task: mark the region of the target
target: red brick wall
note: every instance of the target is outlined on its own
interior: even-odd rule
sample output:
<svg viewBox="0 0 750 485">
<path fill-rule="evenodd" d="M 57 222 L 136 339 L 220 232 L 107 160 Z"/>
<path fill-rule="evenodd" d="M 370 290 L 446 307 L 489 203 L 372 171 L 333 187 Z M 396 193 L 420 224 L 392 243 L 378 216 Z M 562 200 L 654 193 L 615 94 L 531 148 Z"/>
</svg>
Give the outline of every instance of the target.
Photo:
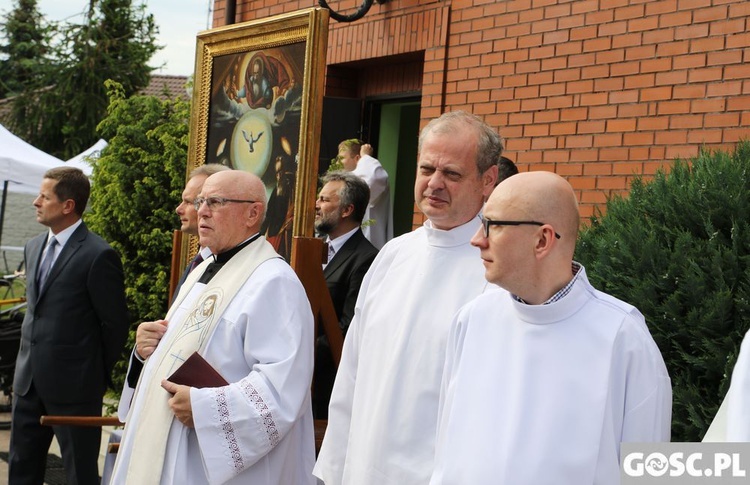
<svg viewBox="0 0 750 485">
<path fill-rule="evenodd" d="M 369 66 L 347 67 L 339 65 L 329 65 L 326 72 L 325 91 L 325 96 L 356 98 L 363 98 L 394 93 L 410 93 L 422 91 L 423 60 L 406 58 L 399 61 L 391 57 L 386 65 L 377 64 Z"/>
<path fill-rule="evenodd" d="M 732 147 L 740 138 L 750 137 L 750 0 L 456 0 L 449 2 L 409 0 L 392 0 L 382 5 L 375 4 L 364 19 L 348 25 L 330 21 L 328 64 L 336 64 L 424 51 L 421 81 L 423 123 L 447 110 L 469 109 L 497 128 L 507 140 L 507 154 L 517 161 L 522 170 L 551 170 L 567 177 L 579 195 L 583 216 L 588 215 L 611 194 L 625 192 L 634 173 L 649 175 L 676 158 L 696 155 L 702 145 L 711 149 Z M 314 6 L 312 1 L 238 0 L 237 20 L 248 20 Z M 345 0 L 330 3 L 340 13 L 352 13 L 360 2 Z M 383 92 L 398 91 L 397 77 L 383 76 L 379 83 Z M 215 26 L 223 24 L 225 0 L 215 1 Z"/>
</svg>

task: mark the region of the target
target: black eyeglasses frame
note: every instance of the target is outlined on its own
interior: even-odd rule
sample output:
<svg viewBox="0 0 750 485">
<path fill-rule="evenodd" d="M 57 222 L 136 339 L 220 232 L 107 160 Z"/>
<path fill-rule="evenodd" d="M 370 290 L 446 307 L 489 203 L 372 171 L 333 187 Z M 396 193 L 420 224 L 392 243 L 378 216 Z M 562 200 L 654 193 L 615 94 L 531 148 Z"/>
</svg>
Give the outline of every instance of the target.
<svg viewBox="0 0 750 485">
<path fill-rule="evenodd" d="M 494 220 L 488 219 L 483 216 L 479 216 L 480 220 L 481 221 L 485 238 L 489 238 L 489 230 L 490 226 L 504 226 L 502 225 L 511 226 L 527 225 L 542 226 L 546 225 L 548 224 L 537 221 L 529 220 L 514 221 L 512 220 Z M 559 239 L 562 237 L 556 232 L 554 232 L 556 238 Z"/>
<path fill-rule="evenodd" d="M 254 200 L 233 199 L 221 197 L 212 197 L 202 198 L 204 197 L 198 197 L 193 200 L 193 205 L 196 211 L 198 211 L 203 203 L 206 202 L 209 210 L 212 211 L 218 208 L 225 206 L 227 202 L 240 203 L 254 203 L 259 202 Z"/>
</svg>

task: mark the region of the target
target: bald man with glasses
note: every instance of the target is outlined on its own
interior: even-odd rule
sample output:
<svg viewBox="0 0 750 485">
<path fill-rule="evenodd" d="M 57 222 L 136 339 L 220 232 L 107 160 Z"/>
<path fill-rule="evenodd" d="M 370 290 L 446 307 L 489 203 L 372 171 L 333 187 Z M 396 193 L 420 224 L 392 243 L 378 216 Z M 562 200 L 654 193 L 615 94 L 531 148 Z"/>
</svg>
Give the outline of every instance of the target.
<svg viewBox="0 0 750 485">
<path fill-rule="evenodd" d="M 123 438 L 111 484 L 177 483 L 182 484 L 228 483 L 284 484 L 313 484 L 314 444 L 310 395 L 313 361 L 313 318 L 305 292 L 296 275 L 259 232 L 266 210 L 265 186 L 257 176 L 232 169 L 209 176 L 193 203 L 197 212 L 200 244 L 211 249 L 212 255 L 189 275 L 164 320 L 140 323 L 136 335 L 136 351 L 146 361 L 127 415 Z M 176 383 L 168 380 L 196 351 L 226 382 L 203 387 L 197 383 Z M 196 376 L 196 368 L 192 367 L 189 376 Z"/>
<path fill-rule="evenodd" d="M 498 185 L 486 204 L 472 244 L 480 250 L 487 280 L 503 289 L 481 295 L 463 307 L 455 317 L 448 339 L 440 399 L 435 462 L 430 485 L 455 484 L 617 484 L 620 480 L 620 443 L 669 441 L 671 420 L 671 387 L 665 364 L 639 310 L 590 286 L 583 266 L 573 260 L 579 221 L 577 201 L 571 186 L 561 176 L 548 172 L 526 172 L 509 178 Z"/>
</svg>

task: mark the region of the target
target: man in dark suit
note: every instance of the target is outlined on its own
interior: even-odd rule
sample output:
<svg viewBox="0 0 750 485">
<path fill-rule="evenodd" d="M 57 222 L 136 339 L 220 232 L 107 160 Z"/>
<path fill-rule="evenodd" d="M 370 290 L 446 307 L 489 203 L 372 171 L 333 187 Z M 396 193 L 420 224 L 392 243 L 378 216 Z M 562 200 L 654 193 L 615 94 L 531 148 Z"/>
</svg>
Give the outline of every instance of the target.
<svg viewBox="0 0 750 485">
<path fill-rule="evenodd" d="M 110 382 L 112 368 L 121 355 L 128 331 L 128 322 L 122 265 L 119 256 L 103 239 L 89 231 L 81 219 L 90 191 L 89 181 L 81 170 L 69 167 L 57 167 L 46 172 L 35 202 L 37 221 L 49 228 L 48 232 L 32 239 L 26 244 L 24 255 L 27 265 L 27 307 L 15 372 L 9 464 L 9 484 L 43 484 L 47 453 L 54 433 L 60 445 L 68 484 L 97 484 L 99 480 L 97 464 L 101 432 L 99 428 L 61 426 L 53 428 L 39 425 L 40 415 L 101 415 L 103 394 Z"/>
<path fill-rule="evenodd" d="M 329 254 L 328 261 L 324 268 L 324 274 L 342 332 L 345 335 L 354 314 L 356 301 L 363 278 L 377 254 L 377 250 L 365 237 L 360 227 L 369 202 L 369 189 L 366 182 L 350 172 L 338 171 L 327 174 L 322 180 L 324 184 L 316 203 L 316 213 L 315 226 L 317 232 L 327 236 Z M 335 366 L 328 342 L 324 336 L 320 336 L 316 343 L 313 396 L 313 410 L 315 418 L 324 420 L 327 416 L 328 405 L 336 372 Z"/>
</svg>

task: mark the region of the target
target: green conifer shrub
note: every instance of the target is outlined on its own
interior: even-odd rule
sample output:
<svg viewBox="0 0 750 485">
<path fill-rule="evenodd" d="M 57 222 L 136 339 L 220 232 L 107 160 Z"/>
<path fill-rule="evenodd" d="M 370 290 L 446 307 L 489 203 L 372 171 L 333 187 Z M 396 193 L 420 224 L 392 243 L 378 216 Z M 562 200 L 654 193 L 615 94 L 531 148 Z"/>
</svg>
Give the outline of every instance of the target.
<svg viewBox="0 0 750 485">
<path fill-rule="evenodd" d="M 581 232 L 576 253 L 577 260 L 584 264 L 594 286 L 638 307 L 645 317 L 650 330 L 664 357 L 672 381 L 673 393 L 672 441 L 700 441 L 711 422 L 726 392 L 742 338 L 750 326 L 750 175 L 750 142 L 741 142 L 733 153 L 703 151 L 693 160 L 676 160 L 669 173 L 660 170 L 650 182 L 638 177 L 633 181 L 629 197 L 614 197 L 607 203 L 605 216 L 599 212 Z"/>
<path fill-rule="evenodd" d="M 174 210 L 180 200 L 185 181 L 188 137 L 189 103 L 178 99 L 162 101 L 153 96 L 134 96 L 127 98 L 120 84 L 107 80 L 110 100 L 106 118 L 98 125 L 99 134 L 110 143 L 94 165 L 90 210 L 85 217 L 90 228 L 105 239 L 120 254 L 124 268 L 127 303 L 132 324 L 125 355 L 114 370 L 114 390 L 119 397 L 127 366 L 127 358 L 133 346 L 135 329 L 140 322 L 164 318 L 168 305 L 168 294 L 173 232 L 180 225 Z"/>
</svg>

